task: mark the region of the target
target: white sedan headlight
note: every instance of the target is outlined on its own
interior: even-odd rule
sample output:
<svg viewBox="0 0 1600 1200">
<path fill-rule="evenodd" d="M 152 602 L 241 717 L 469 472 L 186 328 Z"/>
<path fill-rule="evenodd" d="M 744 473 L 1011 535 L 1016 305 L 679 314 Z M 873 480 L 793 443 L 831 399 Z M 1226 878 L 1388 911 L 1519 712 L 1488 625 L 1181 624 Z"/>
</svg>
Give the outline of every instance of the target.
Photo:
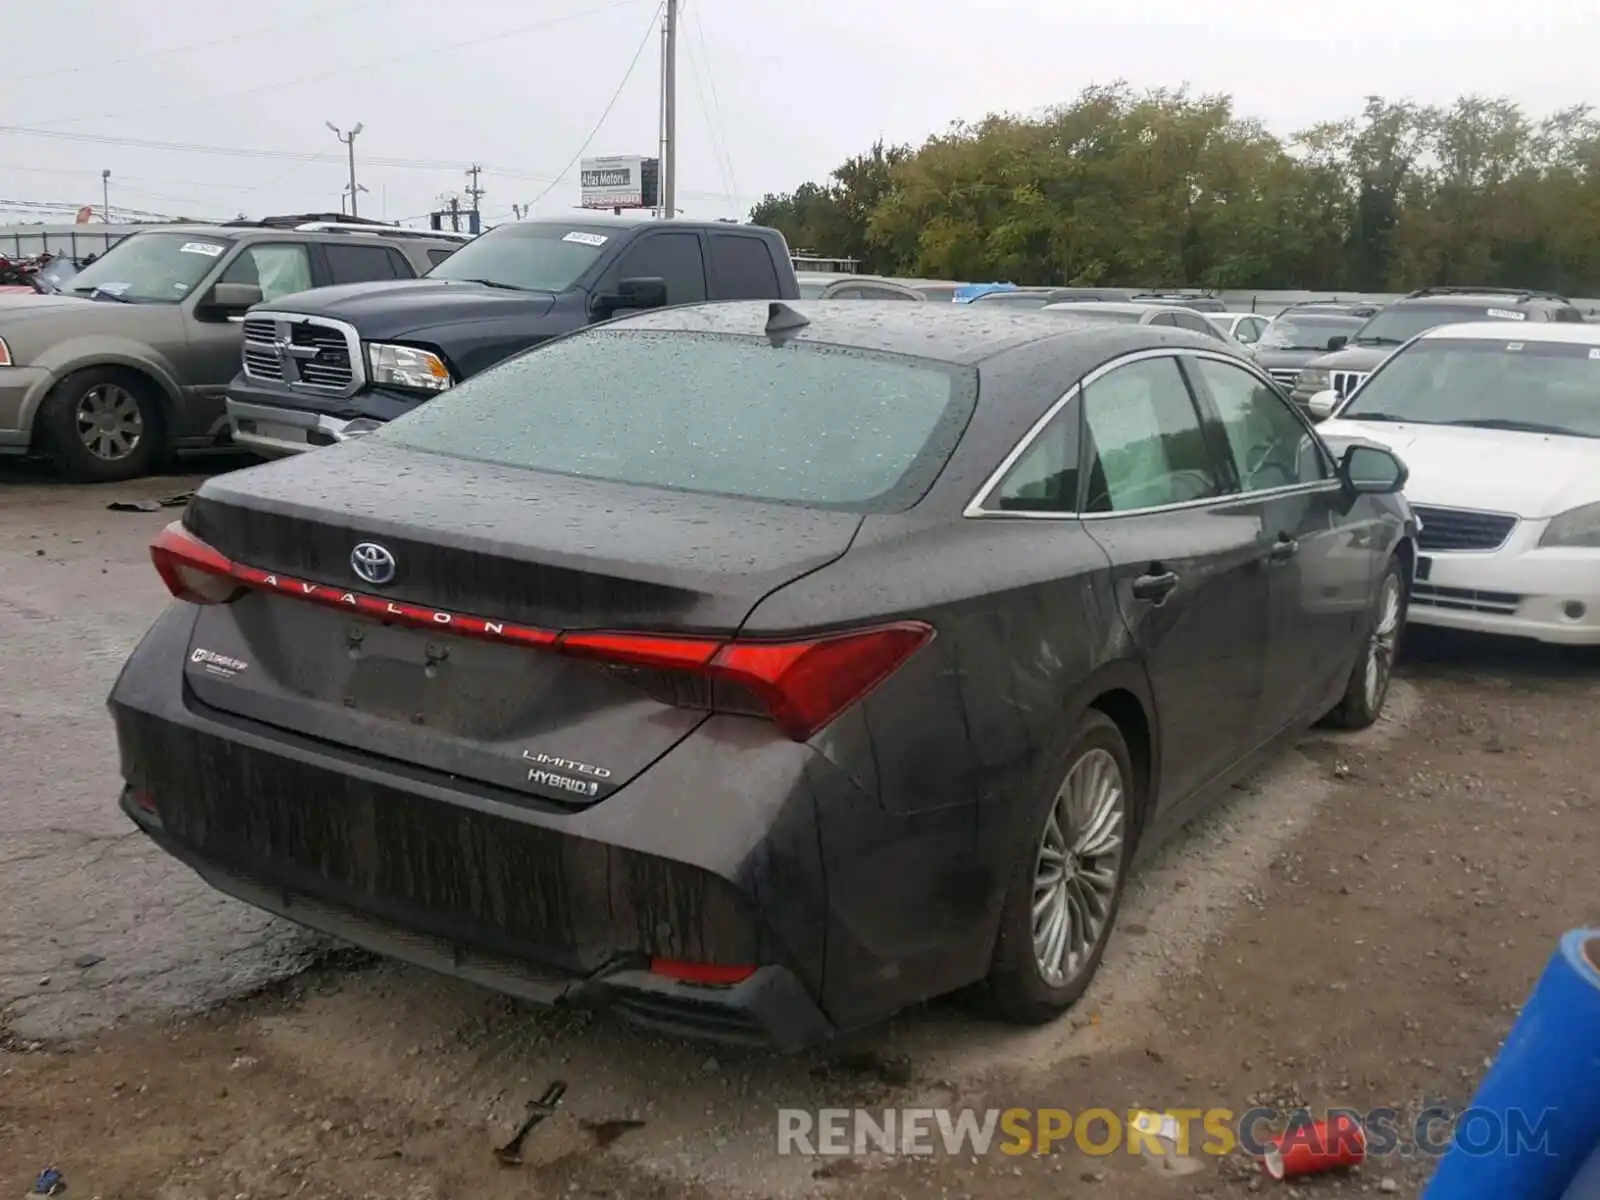
<svg viewBox="0 0 1600 1200">
<path fill-rule="evenodd" d="M 1600 503 L 1591 503 L 1564 512 L 1552 519 L 1538 542 L 1541 547 L 1559 547 L 1600 548 Z"/>
<path fill-rule="evenodd" d="M 374 384 L 392 386 L 424 391 L 441 391 L 449 388 L 453 382 L 448 368 L 438 355 L 418 348 L 401 345 L 373 343 L 367 346 L 371 378 Z"/>
</svg>

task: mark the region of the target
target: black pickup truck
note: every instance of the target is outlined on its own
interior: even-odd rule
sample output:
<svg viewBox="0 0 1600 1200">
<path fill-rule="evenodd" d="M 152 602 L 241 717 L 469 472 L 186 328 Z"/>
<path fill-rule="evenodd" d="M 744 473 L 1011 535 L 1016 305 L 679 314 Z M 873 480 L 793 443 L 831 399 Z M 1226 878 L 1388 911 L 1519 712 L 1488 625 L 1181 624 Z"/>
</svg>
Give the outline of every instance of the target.
<svg viewBox="0 0 1600 1200">
<path fill-rule="evenodd" d="M 229 384 L 227 406 L 234 441 L 268 457 L 299 453 L 368 432 L 507 357 L 597 321 L 637 310 L 709 301 L 799 298 L 799 287 L 785 239 L 774 229 L 732 223 L 584 216 L 571 220 L 527 220 L 499 226 L 465 245 L 420 279 L 323 288 L 252 308 L 245 316 L 242 372 Z"/>
</svg>

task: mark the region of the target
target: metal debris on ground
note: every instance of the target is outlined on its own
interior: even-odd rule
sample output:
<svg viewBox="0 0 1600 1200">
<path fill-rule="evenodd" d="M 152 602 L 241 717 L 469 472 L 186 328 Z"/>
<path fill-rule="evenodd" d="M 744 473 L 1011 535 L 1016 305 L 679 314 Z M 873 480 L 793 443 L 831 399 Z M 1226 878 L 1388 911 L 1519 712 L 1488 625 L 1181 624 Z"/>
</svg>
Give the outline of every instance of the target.
<svg viewBox="0 0 1600 1200">
<path fill-rule="evenodd" d="M 521 1152 L 524 1141 L 532 1130 L 547 1117 L 555 1112 L 567 1088 L 565 1081 L 556 1081 L 551 1083 L 541 1097 L 528 1103 L 528 1116 L 508 1143 L 495 1149 L 495 1157 L 502 1165 L 511 1166 L 520 1165 L 523 1161 Z"/>
<path fill-rule="evenodd" d="M 48 1167 L 40 1172 L 30 1195 L 41 1196 L 54 1196 L 65 1192 L 67 1187 L 65 1180 L 61 1173 L 53 1167 Z"/>
<path fill-rule="evenodd" d="M 166 508 L 185 507 L 193 496 L 193 492 L 186 492 L 160 500 L 116 501 L 107 504 L 108 510 L 122 512 L 156 512 Z"/>
</svg>

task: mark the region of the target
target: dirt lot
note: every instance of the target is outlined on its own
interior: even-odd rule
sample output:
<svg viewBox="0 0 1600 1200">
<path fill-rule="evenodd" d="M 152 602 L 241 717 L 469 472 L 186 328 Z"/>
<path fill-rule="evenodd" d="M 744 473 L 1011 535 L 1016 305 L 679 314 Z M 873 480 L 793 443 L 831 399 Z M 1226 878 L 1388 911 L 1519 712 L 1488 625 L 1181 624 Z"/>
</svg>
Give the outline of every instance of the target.
<svg viewBox="0 0 1600 1200">
<path fill-rule="evenodd" d="M 807 1160 L 774 1152 L 779 1107 L 1251 1108 L 1256 1102 L 1403 1109 L 1467 1099 L 1562 930 L 1600 921 L 1593 866 L 1600 844 L 1600 744 L 1592 735 L 1600 665 L 1528 648 L 1416 636 L 1384 724 L 1357 737 L 1315 734 L 1161 853 L 1138 878 L 1099 980 L 1071 1019 L 1043 1031 L 1004 1030 L 947 1001 L 802 1060 L 719 1050 L 644 1036 L 606 1018 L 529 1011 L 473 988 L 339 952 L 302 972 L 323 947 L 205 891 L 124 833 L 112 805 L 115 764 L 101 703 L 120 656 L 161 602 L 141 570 L 142 541 L 172 513 L 106 513 L 107 499 L 182 491 L 185 481 L 156 481 L 114 494 L 0 477 L 0 626 L 11 654 L 0 668 L 0 770 L 30 787 L 0 790 L 0 827 L 44 832 L 0 834 L 0 866 L 9 900 L 0 916 L 0 972 L 11 1030 L 0 1060 L 0 1194 L 21 1195 L 47 1164 L 62 1170 L 74 1196 L 163 1200 L 380 1197 L 395 1200 L 552 1196 L 843 1197 L 1237 1196 L 1278 1189 L 1240 1156 L 1197 1159 L 1187 1175 L 1124 1152 L 1093 1158 L 1067 1143 L 1049 1156 Z M 1397 1156 L 1295 1189 L 1290 1194 L 1418 1193 L 1429 1163 Z M 562 1111 L 529 1138 L 523 1167 L 500 1167 L 490 1152 L 551 1079 L 569 1083 Z M 39 999 L 53 988 L 75 997 L 65 1005 Z M 27 824 L 43 800 L 60 813 Z M 15 651 L 47 644 L 30 666 Z M 105 963 L 72 967 L 89 950 Z"/>
</svg>

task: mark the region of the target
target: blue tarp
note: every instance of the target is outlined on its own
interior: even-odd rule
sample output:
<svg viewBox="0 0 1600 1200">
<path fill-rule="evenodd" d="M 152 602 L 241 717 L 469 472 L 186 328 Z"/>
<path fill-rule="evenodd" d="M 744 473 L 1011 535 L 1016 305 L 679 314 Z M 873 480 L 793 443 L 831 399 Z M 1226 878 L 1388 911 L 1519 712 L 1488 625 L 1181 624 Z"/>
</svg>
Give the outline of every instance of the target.
<svg viewBox="0 0 1600 1200">
<path fill-rule="evenodd" d="M 979 296 L 993 292 L 1017 290 L 1017 285 L 1010 283 L 980 283 L 963 285 L 956 289 L 952 298 L 955 303 L 966 303 Z"/>
</svg>

